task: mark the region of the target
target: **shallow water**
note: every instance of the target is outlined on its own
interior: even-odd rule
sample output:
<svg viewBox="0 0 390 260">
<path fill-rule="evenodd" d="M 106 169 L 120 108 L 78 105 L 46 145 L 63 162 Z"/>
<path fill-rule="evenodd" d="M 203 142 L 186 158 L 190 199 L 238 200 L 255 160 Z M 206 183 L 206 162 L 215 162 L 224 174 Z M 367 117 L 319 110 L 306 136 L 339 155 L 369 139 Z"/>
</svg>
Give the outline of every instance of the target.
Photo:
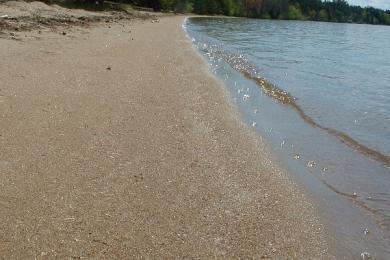
<svg viewBox="0 0 390 260">
<path fill-rule="evenodd" d="M 242 113 L 244 119 L 269 141 L 282 163 L 307 190 L 318 204 L 322 214 L 328 222 L 329 233 L 335 238 L 330 242 L 336 257 L 356 258 L 366 251 L 378 259 L 390 259 L 390 60 L 390 27 L 365 25 L 290 21 L 276 21 L 241 19 L 191 18 L 186 23 L 186 30 L 197 48 L 208 60 L 214 73 L 222 79 Z"/>
</svg>

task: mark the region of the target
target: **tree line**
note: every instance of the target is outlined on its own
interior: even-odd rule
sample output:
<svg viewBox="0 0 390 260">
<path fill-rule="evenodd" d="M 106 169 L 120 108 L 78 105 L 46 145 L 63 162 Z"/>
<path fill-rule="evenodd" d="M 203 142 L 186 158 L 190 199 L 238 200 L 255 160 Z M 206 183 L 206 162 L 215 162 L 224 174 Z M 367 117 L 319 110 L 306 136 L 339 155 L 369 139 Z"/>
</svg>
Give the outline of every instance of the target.
<svg viewBox="0 0 390 260">
<path fill-rule="evenodd" d="M 207 15 L 220 15 L 244 17 L 268 19 L 306 20 L 336 22 L 359 23 L 390 25 L 390 10 L 386 11 L 371 7 L 364 7 L 350 5 L 344 0 L 244 0 L 132 0 L 132 4 L 154 8 L 155 10 L 183 12 Z"/>
</svg>

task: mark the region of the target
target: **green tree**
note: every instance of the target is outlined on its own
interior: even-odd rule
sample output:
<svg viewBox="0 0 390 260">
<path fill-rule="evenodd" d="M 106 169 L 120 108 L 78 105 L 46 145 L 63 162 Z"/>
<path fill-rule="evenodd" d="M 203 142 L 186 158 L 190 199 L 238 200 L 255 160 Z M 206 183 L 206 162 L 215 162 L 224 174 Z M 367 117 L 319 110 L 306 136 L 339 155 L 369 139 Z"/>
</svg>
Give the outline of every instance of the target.
<svg viewBox="0 0 390 260">
<path fill-rule="evenodd" d="M 289 5 L 287 14 L 286 18 L 290 20 L 302 20 L 303 18 L 300 8 L 294 5 Z"/>
<path fill-rule="evenodd" d="M 161 8 L 164 10 L 173 10 L 174 4 L 175 4 L 175 0 L 161 0 L 160 3 Z"/>
<path fill-rule="evenodd" d="M 235 14 L 235 11 L 234 4 L 233 0 L 223 0 L 222 3 L 222 11 L 224 15 L 231 16 Z"/>
<path fill-rule="evenodd" d="M 317 14 L 317 19 L 320 21 L 329 21 L 329 18 L 328 13 L 325 9 L 321 9 Z"/>
</svg>

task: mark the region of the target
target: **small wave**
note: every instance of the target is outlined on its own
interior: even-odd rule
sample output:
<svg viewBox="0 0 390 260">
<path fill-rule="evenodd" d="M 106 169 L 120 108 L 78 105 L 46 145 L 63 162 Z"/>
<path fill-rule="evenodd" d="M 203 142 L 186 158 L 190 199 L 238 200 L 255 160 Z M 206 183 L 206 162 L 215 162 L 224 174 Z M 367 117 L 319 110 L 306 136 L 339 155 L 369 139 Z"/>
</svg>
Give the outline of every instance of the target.
<svg viewBox="0 0 390 260">
<path fill-rule="evenodd" d="M 372 207 L 356 194 L 352 194 L 341 191 L 336 188 L 325 181 L 321 179 L 320 180 L 321 182 L 331 190 L 336 193 L 344 197 L 349 200 L 354 201 L 352 202 L 365 210 L 369 212 L 374 216 L 375 216 L 376 221 L 382 229 L 386 230 L 390 230 L 390 221 L 389 223 L 390 216 L 385 212 L 379 208 L 374 208 Z M 388 200 L 375 198 L 376 199 L 370 198 L 366 198 L 367 201 L 379 201 L 384 202 L 382 201 L 389 202 L 387 201 Z"/>
<path fill-rule="evenodd" d="M 368 147 L 341 131 L 331 128 L 322 126 L 304 112 L 302 108 L 297 104 L 295 96 L 294 97 L 286 91 L 269 82 L 264 78 L 260 76 L 260 70 L 254 65 L 249 62 L 243 55 L 230 53 L 227 52 L 217 45 L 207 44 L 198 42 L 197 46 L 200 50 L 205 52 L 209 55 L 217 58 L 222 59 L 234 69 L 242 74 L 247 78 L 256 82 L 264 93 L 282 104 L 289 106 L 296 110 L 304 121 L 312 126 L 323 130 L 335 137 L 344 144 L 364 155 L 374 159 L 382 163 L 386 166 L 390 166 L 390 156 L 384 154 L 379 151 L 372 149 Z"/>
</svg>

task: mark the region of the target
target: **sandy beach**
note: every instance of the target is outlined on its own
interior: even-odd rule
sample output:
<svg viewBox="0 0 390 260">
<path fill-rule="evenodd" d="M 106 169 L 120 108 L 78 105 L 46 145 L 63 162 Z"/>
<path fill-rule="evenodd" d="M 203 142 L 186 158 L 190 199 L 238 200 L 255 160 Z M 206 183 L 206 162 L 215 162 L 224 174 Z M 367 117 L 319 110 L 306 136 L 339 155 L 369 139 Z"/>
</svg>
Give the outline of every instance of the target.
<svg viewBox="0 0 390 260">
<path fill-rule="evenodd" d="M 164 16 L 157 21 L 136 19 L 102 21 L 87 28 L 75 26 L 56 30 L 16 31 L 10 38 L 8 30 L 2 33 L 8 37 L 0 37 L 0 259 L 138 259 L 227 258 L 322 259 L 327 257 L 327 246 L 323 228 L 311 203 L 278 165 L 260 136 L 242 122 L 221 82 L 210 74 L 206 63 L 193 49 L 182 28 L 183 16 Z"/>
</svg>

